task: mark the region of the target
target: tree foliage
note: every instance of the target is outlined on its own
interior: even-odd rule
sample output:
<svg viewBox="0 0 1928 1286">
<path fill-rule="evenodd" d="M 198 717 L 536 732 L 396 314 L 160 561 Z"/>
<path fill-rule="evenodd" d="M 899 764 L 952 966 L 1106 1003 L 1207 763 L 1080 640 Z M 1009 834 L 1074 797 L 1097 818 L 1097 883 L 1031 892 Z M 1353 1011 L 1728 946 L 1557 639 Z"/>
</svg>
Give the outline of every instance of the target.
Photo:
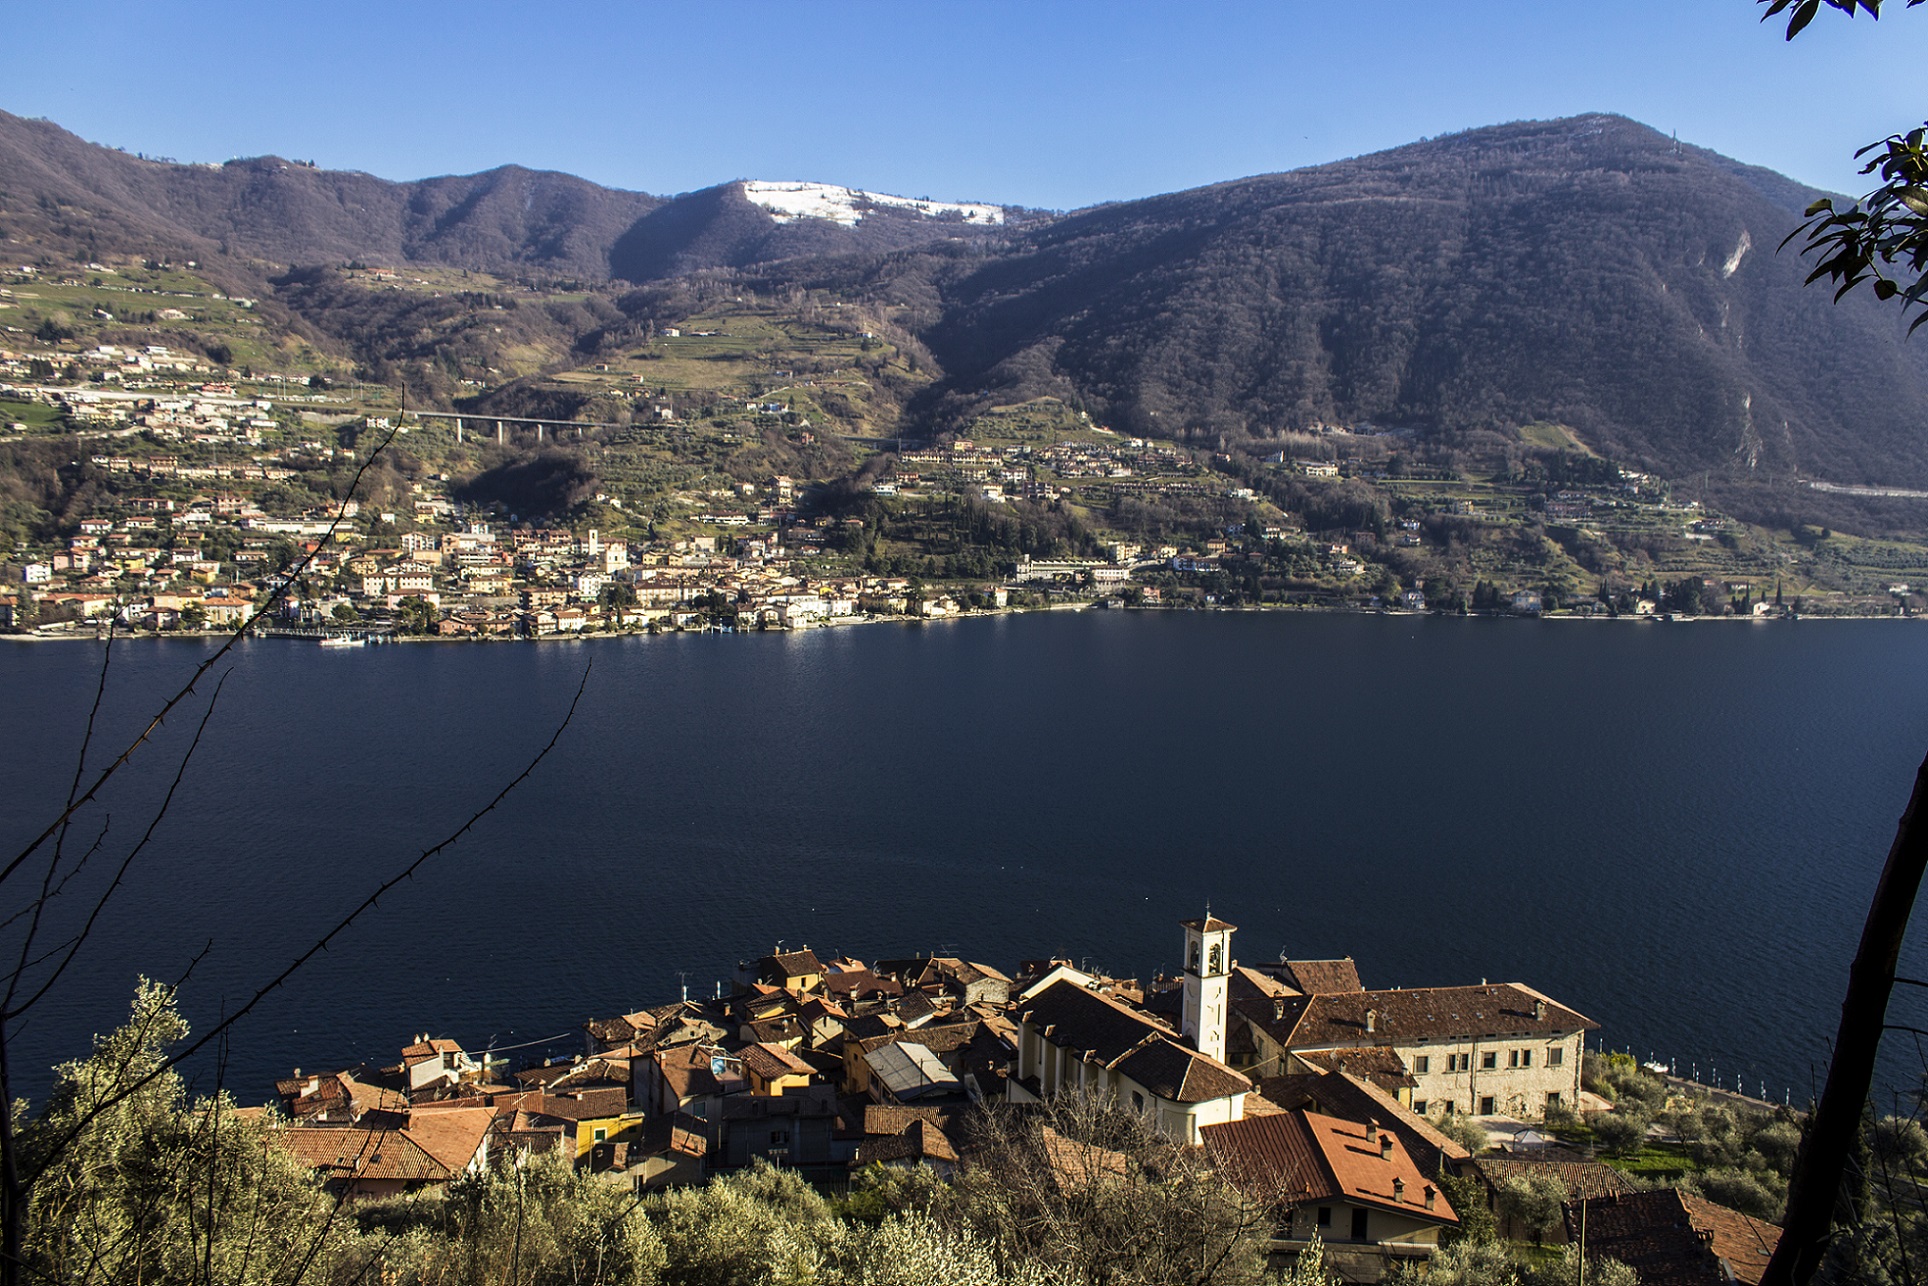
<svg viewBox="0 0 1928 1286">
<path fill-rule="evenodd" d="M 1809 284 L 1826 278 L 1835 288 L 1836 301 L 1866 281 L 1877 300 L 1899 300 L 1904 311 L 1918 309 L 1909 332 L 1928 322 L 1928 188 L 1927 125 L 1860 148 L 1856 159 L 1866 158 L 1860 173 L 1879 176 L 1879 186 L 1846 208 L 1837 208 L 1831 198 L 1820 198 L 1807 208 L 1805 221 L 1785 238 L 1783 245 L 1805 235 L 1804 254 L 1820 259 L 1807 278 Z M 1852 18 L 1861 11 L 1878 20 L 1883 0 L 1759 0 L 1765 7 L 1762 21 L 1787 14 L 1786 38 L 1791 41 L 1820 13 L 1823 4 Z M 1906 8 L 1922 4 L 1925 0 L 1906 0 Z"/>
</svg>

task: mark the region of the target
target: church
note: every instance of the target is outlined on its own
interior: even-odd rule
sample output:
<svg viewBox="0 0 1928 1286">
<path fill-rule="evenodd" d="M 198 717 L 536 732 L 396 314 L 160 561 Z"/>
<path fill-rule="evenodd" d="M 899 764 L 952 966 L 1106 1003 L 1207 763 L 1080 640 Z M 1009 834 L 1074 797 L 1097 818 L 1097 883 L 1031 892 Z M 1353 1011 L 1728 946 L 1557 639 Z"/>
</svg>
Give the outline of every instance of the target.
<svg viewBox="0 0 1928 1286">
<path fill-rule="evenodd" d="M 1016 1073 L 1008 1083 L 1012 1101 L 1039 1101 L 1065 1092 L 1102 1092 L 1142 1114 L 1177 1140 L 1198 1142 L 1200 1128 L 1244 1119 L 1258 1079 L 1337 1071 L 1361 1076 L 1418 1117 L 1460 1114 L 1533 1120 L 1578 1106 L 1584 1035 L 1598 1024 L 1522 983 L 1367 991 L 1351 961 L 1284 961 L 1254 969 L 1238 965 L 1230 953 L 1234 925 L 1209 915 L 1182 923 L 1185 963 L 1174 1007 L 1170 991 L 1134 1004 L 1106 991 L 1099 979 L 1062 963 L 1020 993 L 1012 1010 L 1019 1029 Z"/>
<path fill-rule="evenodd" d="M 1020 994 L 1013 1009 L 1019 1029 L 1017 1073 L 1008 1083 L 1012 1102 L 1039 1101 L 1070 1092 L 1104 1093 L 1141 1114 L 1173 1138 L 1189 1143 L 1200 1142 L 1200 1128 L 1242 1119 L 1253 1082 L 1224 1062 L 1231 995 L 1230 940 L 1236 926 L 1208 916 L 1181 924 L 1185 934 L 1182 1019 L 1178 1029 L 1148 1011 L 1101 992 L 1095 978 L 1068 965 L 1059 965 Z"/>
</svg>

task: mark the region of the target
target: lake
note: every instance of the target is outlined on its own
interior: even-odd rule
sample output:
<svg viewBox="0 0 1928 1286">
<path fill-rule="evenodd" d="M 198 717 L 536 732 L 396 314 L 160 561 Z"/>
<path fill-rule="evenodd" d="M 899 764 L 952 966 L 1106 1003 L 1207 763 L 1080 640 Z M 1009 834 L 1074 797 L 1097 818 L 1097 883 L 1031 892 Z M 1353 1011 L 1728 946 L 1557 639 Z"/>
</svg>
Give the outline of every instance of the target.
<svg viewBox="0 0 1928 1286">
<path fill-rule="evenodd" d="M 47 1067 L 121 1019 L 137 975 L 174 978 L 197 956 L 184 1007 L 197 1026 L 235 1006 L 323 929 L 491 797 L 548 738 L 592 661 L 583 704 L 555 752 L 499 810 L 400 888 L 237 1030 L 224 1077 L 245 1102 L 264 1101 L 288 1068 L 390 1060 L 421 1031 L 497 1048 L 575 1048 L 580 1021 L 726 985 L 736 962 L 784 943 L 873 957 L 942 948 L 1011 969 L 1019 958 L 1057 955 L 1139 977 L 1178 966 L 1178 920 L 1211 911 L 1237 924 L 1240 958 L 1355 956 L 1368 987 L 1522 980 L 1597 1020 L 1606 1043 L 1799 1102 L 1818 1084 L 1866 903 L 1928 741 L 1928 630 L 1898 622 L 1636 624 L 1323 615 L 1095 611 L 751 635 L 336 650 L 274 639 L 245 642 L 179 795 L 72 969 L 16 1042 L 20 1089 L 43 1093 Z M 99 669 L 97 645 L 0 645 L 0 833 L 10 853 L 58 812 Z M 96 758 L 119 746 L 213 645 L 142 641 L 115 647 Z M 146 824 L 198 717 L 176 716 L 109 798 L 104 870 Z M 1922 1061 L 1894 1036 L 1882 1074 L 1889 1091 L 1915 1084 Z M 1928 1027 L 1928 997 L 1902 987 L 1891 1020 Z M 1901 972 L 1928 972 L 1919 925 Z"/>
</svg>

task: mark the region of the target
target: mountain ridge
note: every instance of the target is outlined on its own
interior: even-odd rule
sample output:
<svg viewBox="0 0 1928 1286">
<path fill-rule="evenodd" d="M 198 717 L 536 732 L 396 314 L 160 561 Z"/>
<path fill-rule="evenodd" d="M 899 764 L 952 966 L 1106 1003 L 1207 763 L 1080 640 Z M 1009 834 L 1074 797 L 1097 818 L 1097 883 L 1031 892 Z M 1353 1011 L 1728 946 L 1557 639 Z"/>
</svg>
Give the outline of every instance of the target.
<svg viewBox="0 0 1928 1286">
<path fill-rule="evenodd" d="M 1481 127 L 1343 160 L 1056 214 L 1003 206 L 1004 223 L 928 217 L 888 201 L 862 205 L 863 191 L 818 184 L 836 217 L 775 217 L 738 179 L 667 198 L 606 188 L 572 176 L 514 166 L 401 183 L 265 157 L 201 167 L 147 161 L 83 142 L 57 126 L 0 113 L 0 236 L 30 252 L 90 261 L 111 252 L 197 256 L 227 277 L 285 303 L 293 319 L 376 371 L 413 362 L 433 397 L 436 344 L 419 303 L 383 299 L 347 282 L 317 290 L 315 271 L 357 262 L 433 264 L 565 284 L 592 297 L 517 322 L 556 353 L 589 352 L 674 317 L 682 299 L 745 289 L 874 305 L 930 356 L 937 378 L 910 404 L 906 429 L 921 435 L 961 430 L 988 407 L 1054 395 L 1126 430 L 1257 449 L 1284 433 L 1369 424 L 1441 446 L 1550 421 L 1628 465 L 1714 484 L 1928 486 L 1928 349 L 1908 345 L 1891 309 L 1802 287 L 1807 265 L 1779 244 L 1818 191 L 1608 113 Z"/>
</svg>

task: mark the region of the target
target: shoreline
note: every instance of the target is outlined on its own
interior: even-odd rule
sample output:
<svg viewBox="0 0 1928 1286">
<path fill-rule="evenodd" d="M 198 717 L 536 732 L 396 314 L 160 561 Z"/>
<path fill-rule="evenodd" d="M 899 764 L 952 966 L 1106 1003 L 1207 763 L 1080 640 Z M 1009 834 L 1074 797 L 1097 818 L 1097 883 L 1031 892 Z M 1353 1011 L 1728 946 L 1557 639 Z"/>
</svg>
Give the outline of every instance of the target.
<svg viewBox="0 0 1928 1286">
<path fill-rule="evenodd" d="M 867 616 L 830 619 L 811 626 L 744 630 L 604 630 L 554 633 L 535 636 L 472 636 L 394 635 L 374 646 L 397 644 L 525 644 L 731 633 L 754 634 L 798 634 L 823 629 L 871 625 L 923 626 L 955 621 L 1058 612 L 1115 611 L 1131 613 L 1218 613 L 1352 615 L 1423 619 L 1494 620 L 1672 625 L 1723 623 L 1759 625 L 1773 623 L 1875 621 L 1910 622 L 1927 618 L 1893 614 L 1806 614 L 1799 616 L 1690 616 L 1579 614 L 1445 613 L 1285 604 L 1235 607 L 1111 606 L 1095 601 L 1031 607 L 969 610 L 937 617 Z M 0 634 L 0 643 L 98 642 L 107 636 L 103 630 L 76 630 L 56 632 L 27 631 Z M 118 641 L 223 640 L 233 637 L 231 631 L 171 631 L 116 632 Z M 256 633 L 254 639 L 317 643 L 320 636 L 293 636 Z"/>
</svg>

